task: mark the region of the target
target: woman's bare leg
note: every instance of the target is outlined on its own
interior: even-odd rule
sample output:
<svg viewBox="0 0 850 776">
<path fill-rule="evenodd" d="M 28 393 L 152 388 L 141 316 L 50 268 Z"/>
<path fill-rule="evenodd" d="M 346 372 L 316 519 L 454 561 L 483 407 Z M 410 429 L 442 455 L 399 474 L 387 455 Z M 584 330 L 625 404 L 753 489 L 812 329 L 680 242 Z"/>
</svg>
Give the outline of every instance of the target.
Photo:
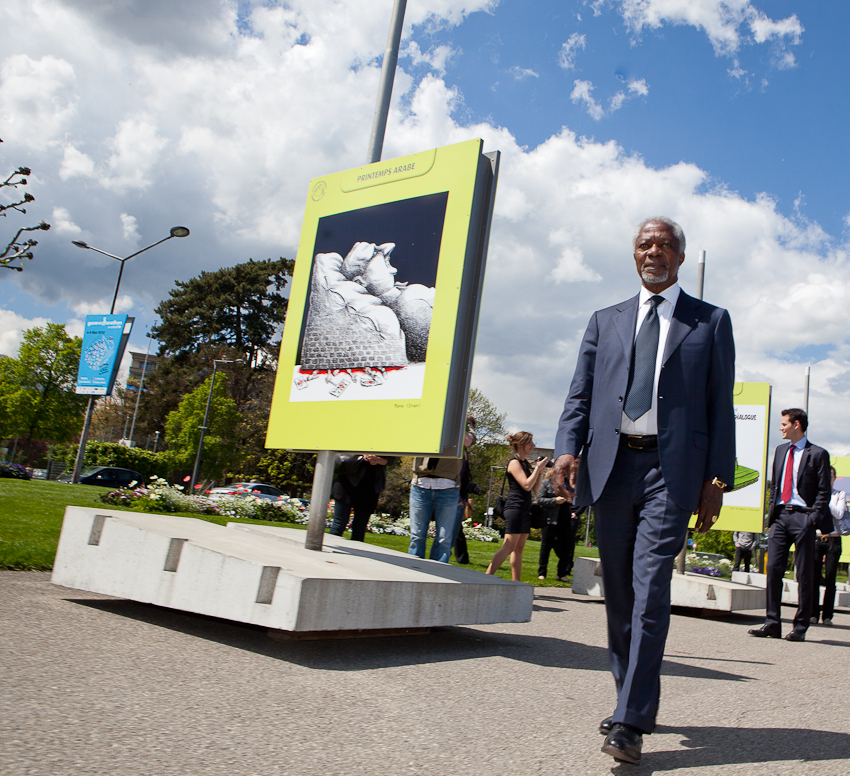
<svg viewBox="0 0 850 776">
<path fill-rule="evenodd" d="M 494 555 L 486 571 L 487 574 L 494 574 L 501 566 L 508 555 L 512 553 L 516 546 L 517 535 L 509 534 L 505 534 L 503 545 Z"/>
<path fill-rule="evenodd" d="M 521 581 L 522 565 L 522 558 L 525 544 L 528 538 L 529 534 L 518 534 L 516 545 L 511 554 L 511 558 L 510 565 L 511 567 L 512 581 Z"/>
</svg>

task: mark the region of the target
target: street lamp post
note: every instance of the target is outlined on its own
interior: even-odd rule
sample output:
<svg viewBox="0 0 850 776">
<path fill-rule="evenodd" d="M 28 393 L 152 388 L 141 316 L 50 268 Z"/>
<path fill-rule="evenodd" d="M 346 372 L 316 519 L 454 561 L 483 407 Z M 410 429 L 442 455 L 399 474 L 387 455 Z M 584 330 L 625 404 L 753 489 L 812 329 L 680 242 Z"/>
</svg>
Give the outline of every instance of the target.
<svg viewBox="0 0 850 776">
<path fill-rule="evenodd" d="M 190 484 L 190 494 L 194 495 L 195 487 L 198 478 L 203 449 L 205 434 L 208 429 L 207 425 L 209 412 L 214 388 L 218 363 L 226 364 L 231 363 L 242 363 L 241 359 L 236 360 L 214 360 L 214 367 L 202 425 L 200 428 L 201 433 L 199 441 L 197 453 Z"/>
<path fill-rule="evenodd" d="M 119 257 L 87 244 L 82 241 L 71 241 L 75 246 L 84 249 L 92 250 L 112 258 L 120 262 L 121 264 L 109 315 L 113 314 L 122 277 L 125 262 L 134 257 L 174 237 L 182 238 L 190 235 L 190 230 L 183 226 L 176 226 L 171 228 L 169 236 L 162 239 L 138 251 L 123 259 Z M 82 429 L 73 473 L 72 482 L 78 484 L 85 454 L 85 449 L 93 412 L 95 400 L 95 396 L 90 396 Z"/>
</svg>

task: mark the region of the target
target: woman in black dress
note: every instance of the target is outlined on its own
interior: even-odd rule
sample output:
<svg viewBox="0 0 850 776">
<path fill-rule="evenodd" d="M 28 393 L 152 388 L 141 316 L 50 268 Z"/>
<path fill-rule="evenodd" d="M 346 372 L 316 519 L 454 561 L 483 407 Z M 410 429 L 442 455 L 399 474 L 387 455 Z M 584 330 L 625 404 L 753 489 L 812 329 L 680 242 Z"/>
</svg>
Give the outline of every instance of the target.
<svg viewBox="0 0 850 776">
<path fill-rule="evenodd" d="M 503 546 L 496 552 L 485 573 L 493 574 L 500 568 L 506 557 L 510 555 L 511 574 L 514 581 L 520 581 L 522 569 L 522 555 L 531 528 L 531 515 L 532 493 L 538 490 L 548 459 L 544 456 L 538 459 L 532 468 L 526 459 L 534 449 L 533 437 L 530 433 L 522 431 L 508 436 L 507 440 L 514 454 L 507 466 L 507 477 L 509 484 L 509 493 L 505 504 L 504 515 L 506 526 Z"/>
</svg>

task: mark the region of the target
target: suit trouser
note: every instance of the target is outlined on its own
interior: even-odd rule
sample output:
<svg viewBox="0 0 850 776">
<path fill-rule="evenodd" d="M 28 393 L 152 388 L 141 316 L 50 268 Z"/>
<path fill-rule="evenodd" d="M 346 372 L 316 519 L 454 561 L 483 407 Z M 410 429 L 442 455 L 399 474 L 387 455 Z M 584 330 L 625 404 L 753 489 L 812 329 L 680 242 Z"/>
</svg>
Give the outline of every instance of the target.
<svg viewBox="0 0 850 776">
<path fill-rule="evenodd" d="M 809 626 L 809 621 L 812 614 L 812 589 L 814 582 L 814 542 L 815 532 L 810 512 L 780 506 L 778 516 L 770 527 L 768 538 L 768 553 L 765 625 L 781 625 L 781 601 L 783 582 L 788 560 L 791 544 L 795 544 L 795 560 L 798 588 L 798 608 L 793 621 L 795 631 L 805 633 Z"/>
<path fill-rule="evenodd" d="M 818 620 L 819 614 L 824 621 L 833 619 L 836 588 L 836 581 L 839 562 L 842 550 L 841 537 L 830 537 L 825 540 L 816 540 L 814 544 L 814 566 L 812 592 L 812 607 L 811 616 Z M 823 605 L 820 604 L 820 590 L 821 578 L 825 586 Z"/>
<path fill-rule="evenodd" d="M 673 502 L 668 493 L 661 470 L 657 449 L 635 450 L 621 446 L 611 473 L 602 494 L 594 506 L 608 621 L 609 661 L 619 697 L 612 721 L 628 724 L 646 733 L 653 732 L 660 696 L 660 676 L 663 654 L 670 621 L 670 587 L 675 558 L 683 546 L 690 514 Z"/>
</svg>

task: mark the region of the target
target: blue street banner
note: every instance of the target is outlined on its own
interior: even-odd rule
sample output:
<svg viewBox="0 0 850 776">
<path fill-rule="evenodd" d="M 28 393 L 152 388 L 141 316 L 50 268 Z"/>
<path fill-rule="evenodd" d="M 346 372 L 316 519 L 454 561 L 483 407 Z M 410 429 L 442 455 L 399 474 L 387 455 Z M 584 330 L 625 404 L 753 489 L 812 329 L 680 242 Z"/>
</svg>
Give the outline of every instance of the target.
<svg viewBox="0 0 850 776">
<path fill-rule="evenodd" d="M 125 315 L 90 315 L 86 317 L 76 388 L 76 394 L 93 395 L 111 395 L 119 367 L 134 320 Z"/>
</svg>

